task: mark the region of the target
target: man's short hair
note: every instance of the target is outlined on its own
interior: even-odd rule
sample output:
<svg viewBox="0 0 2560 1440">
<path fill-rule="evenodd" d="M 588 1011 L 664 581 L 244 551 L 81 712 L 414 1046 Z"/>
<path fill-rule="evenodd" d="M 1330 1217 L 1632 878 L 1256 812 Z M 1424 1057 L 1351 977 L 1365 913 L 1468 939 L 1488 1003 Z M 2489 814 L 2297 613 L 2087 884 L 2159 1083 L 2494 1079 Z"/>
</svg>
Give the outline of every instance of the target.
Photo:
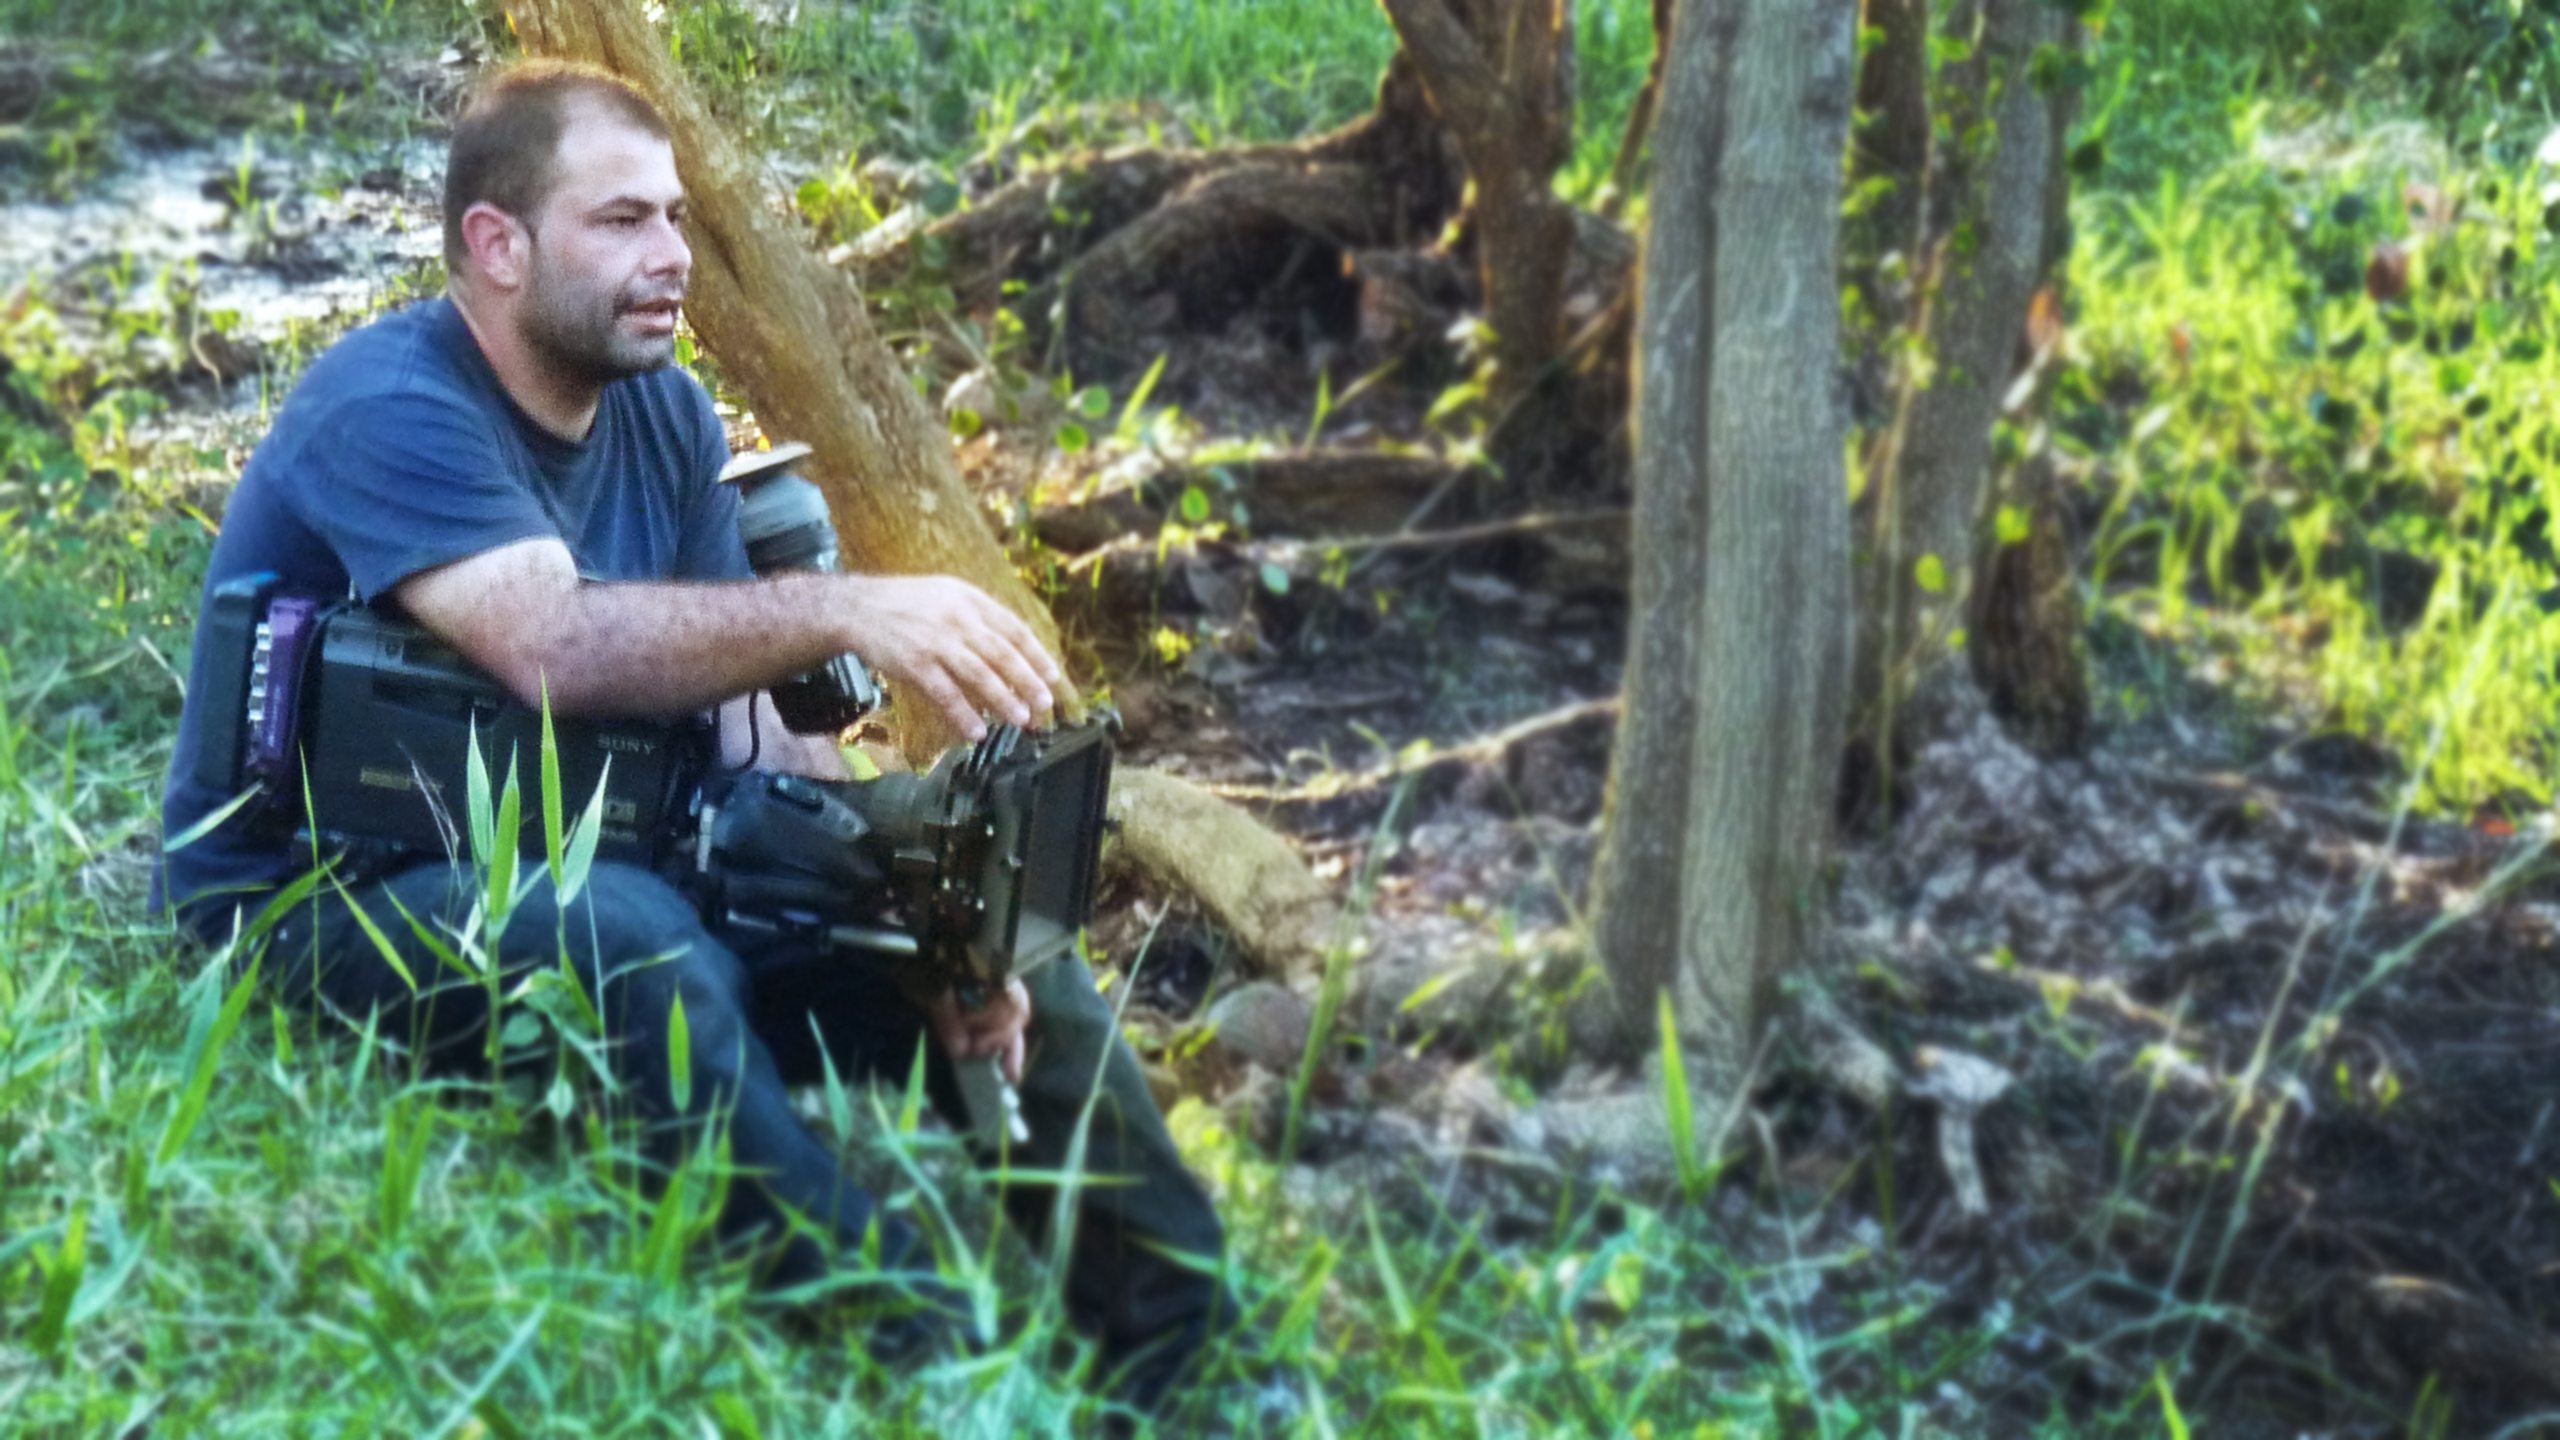
<svg viewBox="0 0 2560 1440">
<path fill-rule="evenodd" d="M 592 64 L 554 59 L 527 59 L 491 73 L 476 84 L 454 128 L 443 192 L 443 243 L 448 270 L 458 270 L 467 254 L 461 219 L 472 206 L 484 202 L 527 221 L 540 209 L 556 183 L 559 144 L 576 103 L 600 104 L 613 117 L 664 141 L 672 137 L 665 119 L 648 97 L 628 82 Z"/>
</svg>

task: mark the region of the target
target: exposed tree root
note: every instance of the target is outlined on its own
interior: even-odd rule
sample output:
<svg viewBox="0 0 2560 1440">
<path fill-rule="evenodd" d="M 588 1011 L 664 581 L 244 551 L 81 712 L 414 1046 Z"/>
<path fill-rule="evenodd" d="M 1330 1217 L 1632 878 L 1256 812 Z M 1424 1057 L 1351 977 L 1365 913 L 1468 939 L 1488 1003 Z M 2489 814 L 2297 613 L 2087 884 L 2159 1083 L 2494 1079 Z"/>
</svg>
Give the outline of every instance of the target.
<svg viewBox="0 0 2560 1440">
<path fill-rule="evenodd" d="M 1336 909 L 1330 896 L 1285 841 L 1231 803 L 1188 781 L 1156 770 L 1124 768 L 1115 772 L 1110 811 L 1122 828 L 1105 864 L 1131 866 L 1158 882 L 1197 897 L 1209 915 L 1232 934 L 1256 973 L 1289 982 L 1314 974 Z"/>
</svg>

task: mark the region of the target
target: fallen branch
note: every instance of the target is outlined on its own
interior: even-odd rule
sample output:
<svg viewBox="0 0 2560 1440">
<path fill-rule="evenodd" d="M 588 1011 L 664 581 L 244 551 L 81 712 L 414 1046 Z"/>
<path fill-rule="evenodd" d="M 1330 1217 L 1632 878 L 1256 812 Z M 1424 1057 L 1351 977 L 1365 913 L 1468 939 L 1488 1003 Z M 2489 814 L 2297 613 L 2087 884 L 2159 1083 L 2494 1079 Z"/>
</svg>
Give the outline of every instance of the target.
<svg viewBox="0 0 2560 1440">
<path fill-rule="evenodd" d="M 1532 742 L 1588 723 L 1614 722 L 1620 705 L 1617 696 L 1566 705 L 1450 748 L 1410 748 L 1379 766 L 1358 772 L 1329 774 L 1298 786 L 1277 787 L 1227 783 L 1202 786 L 1207 793 L 1303 825 L 1321 818 L 1340 824 L 1364 821 L 1384 807 L 1400 783 L 1432 784 L 1450 782 L 1479 767 L 1504 768 L 1513 752 Z"/>
</svg>

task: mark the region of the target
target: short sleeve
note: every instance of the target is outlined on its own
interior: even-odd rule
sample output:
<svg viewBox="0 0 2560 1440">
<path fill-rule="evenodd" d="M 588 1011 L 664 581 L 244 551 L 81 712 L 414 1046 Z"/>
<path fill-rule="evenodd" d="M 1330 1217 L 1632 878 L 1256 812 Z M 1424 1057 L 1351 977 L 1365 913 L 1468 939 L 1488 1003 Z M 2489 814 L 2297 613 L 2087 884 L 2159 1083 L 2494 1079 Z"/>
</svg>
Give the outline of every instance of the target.
<svg viewBox="0 0 2560 1440">
<path fill-rule="evenodd" d="M 561 533 L 485 420 L 449 397 L 430 394 L 372 394 L 342 404 L 311 441 L 306 463 L 293 469 L 304 487 L 295 507 L 340 559 L 357 594 L 369 603 L 417 573 L 521 540 Z"/>
<path fill-rule="evenodd" d="M 688 500 L 681 519 L 676 578 L 699 581 L 745 580 L 755 578 L 738 525 L 739 503 L 736 485 L 720 483 L 718 477 L 731 455 L 711 396 L 697 383 L 687 385 L 694 401 L 693 443 L 685 477 Z"/>
</svg>

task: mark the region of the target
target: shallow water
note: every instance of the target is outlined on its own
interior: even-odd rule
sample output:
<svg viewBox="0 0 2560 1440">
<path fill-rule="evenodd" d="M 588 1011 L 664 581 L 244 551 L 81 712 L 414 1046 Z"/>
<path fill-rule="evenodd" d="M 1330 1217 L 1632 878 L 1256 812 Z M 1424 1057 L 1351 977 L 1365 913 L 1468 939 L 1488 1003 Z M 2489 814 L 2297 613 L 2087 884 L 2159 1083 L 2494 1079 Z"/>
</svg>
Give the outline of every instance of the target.
<svg viewBox="0 0 2560 1440">
<path fill-rule="evenodd" d="M 198 148 L 132 156 L 69 203 L 21 202 L 0 206 L 0 297 L 32 285 L 57 297 L 132 309 L 151 309 L 165 283 L 191 288 L 200 314 L 237 316 L 225 328 L 237 341 L 271 345 L 298 326 L 368 311 L 391 281 L 440 252 L 435 189 L 443 161 L 440 144 L 420 141 L 359 156 L 314 148 L 304 155 L 253 154 L 244 180 L 240 148 Z"/>
</svg>

